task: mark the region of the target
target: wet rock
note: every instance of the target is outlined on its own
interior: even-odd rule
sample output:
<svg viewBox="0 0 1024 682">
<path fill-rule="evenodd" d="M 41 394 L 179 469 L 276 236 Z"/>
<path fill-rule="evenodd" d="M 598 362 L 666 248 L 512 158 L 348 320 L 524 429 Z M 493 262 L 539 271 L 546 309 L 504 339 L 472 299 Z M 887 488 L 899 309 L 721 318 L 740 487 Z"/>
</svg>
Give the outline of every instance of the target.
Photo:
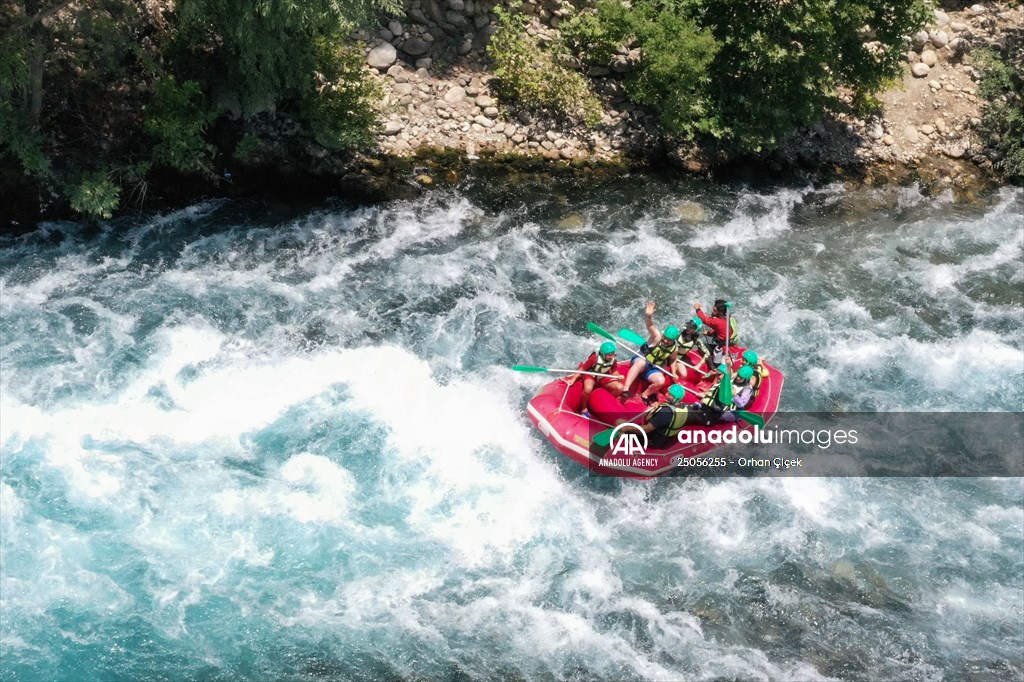
<svg viewBox="0 0 1024 682">
<path fill-rule="evenodd" d="M 555 227 L 562 229 L 581 229 L 586 227 L 586 219 L 582 214 L 574 213 L 562 217 L 555 222 Z"/>
<path fill-rule="evenodd" d="M 706 220 L 707 213 L 703 206 L 695 202 L 689 201 L 683 201 L 674 206 L 674 213 L 681 221 L 692 224 L 701 223 Z"/>
</svg>

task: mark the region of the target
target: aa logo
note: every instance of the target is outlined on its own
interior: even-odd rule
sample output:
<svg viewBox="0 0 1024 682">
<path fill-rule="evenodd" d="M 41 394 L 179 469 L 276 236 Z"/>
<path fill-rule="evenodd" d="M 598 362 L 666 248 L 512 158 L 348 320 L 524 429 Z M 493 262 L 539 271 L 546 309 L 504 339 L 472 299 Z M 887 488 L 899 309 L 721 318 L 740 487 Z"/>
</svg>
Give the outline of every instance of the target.
<svg viewBox="0 0 1024 682">
<path fill-rule="evenodd" d="M 633 423 L 627 422 L 615 427 L 611 434 L 610 441 L 613 445 L 610 454 L 622 456 L 644 456 L 648 445 L 648 437 L 646 432 L 639 426 Z"/>
</svg>

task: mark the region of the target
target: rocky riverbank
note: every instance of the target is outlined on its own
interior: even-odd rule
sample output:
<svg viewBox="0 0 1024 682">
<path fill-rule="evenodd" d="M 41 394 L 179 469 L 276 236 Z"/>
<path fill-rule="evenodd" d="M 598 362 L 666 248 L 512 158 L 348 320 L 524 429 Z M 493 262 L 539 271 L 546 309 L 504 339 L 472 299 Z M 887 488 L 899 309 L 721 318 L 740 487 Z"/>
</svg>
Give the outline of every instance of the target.
<svg viewBox="0 0 1024 682">
<path fill-rule="evenodd" d="M 672 148 L 660 134 L 654 115 L 627 102 L 620 77 L 631 70 L 640 55 L 624 47 L 606 68 L 589 71 L 605 112 L 594 128 L 538 118 L 498 99 L 483 49 L 494 28 L 491 3 L 471 0 L 409 0 L 405 21 L 393 20 L 374 34 L 364 31 L 354 36 L 366 42 L 367 64 L 386 91 L 380 110 L 385 125 L 377 143 L 383 156 L 408 157 L 427 150 L 448 150 L 471 160 L 481 156 L 536 157 L 562 163 L 577 160 L 620 162 L 637 158 L 667 158 L 689 171 L 705 172 L 735 161 L 715 150 L 697 147 Z M 929 26 L 909 39 L 903 78 L 880 96 L 882 107 L 875 117 L 861 118 L 838 114 L 813 128 L 794 135 L 762 160 L 771 167 L 903 178 L 914 174 L 949 182 L 988 177 L 998 155 L 977 134 L 982 104 L 977 95 L 978 73 L 971 54 L 979 47 L 1019 38 L 1024 28 L 1024 6 L 999 3 L 979 3 L 936 10 Z M 521 6 L 532 18 L 529 31 L 541 40 L 553 40 L 566 11 L 559 2 L 528 0 Z"/>
<path fill-rule="evenodd" d="M 1024 39 L 1024 6 L 1007 2 L 945 3 L 918 34 L 907 37 L 903 76 L 881 95 L 878 111 L 869 118 L 834 112 L 810 129 L 796 132 L 774 150 L 755 158 L 737 157 L 713 145 L 675 145 L 662 133 L 656 115 L 628 101 L 624 81 L 643 56 L 635 46 L 625 45 L 604 66 L 587 68 L 585 74 L 602 104 L 597 123 L 587 126 L 526 111 L 500 98 L 485 47 L 496 30 L 495 0 L 406 0 L 403 16 L 382 18 L 378 25 L 358 31 L 351 37 L 364 45 L 365 68 L 384 93 L 378 104 L 381 127 L 373 149 L 361 155 L 335 152 L 320 145 L 299 118 L 272 107 L 245 121 L 223 115 L 206 137 L 215 151 L 211 172 L 184 175 L 158 167 L 138 181 L 121 206 L 171 207 L 209 196 L 345 196 L 362 202 L 409 195 L 431 185 L 457 182 L 468 173 L 499 177 L 520 172 L 619 173 L 626 170 L 675 167 L 684 172 L 727 177 L 737 172 L 751 176 L 797 174 L 818 179 L 839 177 L 871 182 L 912 182 L 967 191 L 1002 181 L 994 167 L 1000 154 L 980 132 L 984 103 L 978 95 L 979 72 L 975 60 L 978 49 Z M 72 215 L 67 199 L 10 171 L 0 185 L 0 227 L 25 230 L 39 220 Z M 576 10 L 560 0 L 524 0 L 519 8 L 531 18 L 526 31 L 539 42 L 557 41 L 563 21 Z M 153 17 L 174 10 L 165 0 L 152 0 Z M 239 155 L 241 137 L 258 140 L 257 147 Z M 139 81 L 124 91 L 143 94 L 147 85 Z M 568 65 L 583 71 L 580 61 L 568 59 Z M 139 103 L 123 102 L 126 112 Z"/>
</svg>

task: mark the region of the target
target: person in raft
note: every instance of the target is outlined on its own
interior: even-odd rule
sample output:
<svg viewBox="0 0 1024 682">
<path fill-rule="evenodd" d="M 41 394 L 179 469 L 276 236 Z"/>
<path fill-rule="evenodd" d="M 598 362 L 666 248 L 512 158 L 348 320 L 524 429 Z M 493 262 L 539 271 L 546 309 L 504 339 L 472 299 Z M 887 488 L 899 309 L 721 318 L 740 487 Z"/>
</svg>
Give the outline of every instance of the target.
<svg viewBox="0 0 1024 682">
<path fill-rule="evenodd" d="M 728 336 L 728 345 L 732 347 L 738 344 L 738 336 L 736 320 L 729 312 L 730 304 L 723 299 L 716 299 L 713 305 L 711 317 L 705 314 L 700 303 L 695 303 L 694 307 L 698 319 L 711 330 L 709 348 L 712 355 L 712 364 L 717 365 L 723 361 L 722 350 L 726 344 L 727 332 L 726 326 L 729 325 Z"/>
<path fill-rule="evenodd" d="M 687 368 L 682 362 L 692 362 L 692 366 L 700 371 L 704 371 L 703 367 L 710 357 L 710 350 L 701 338 L 699 331 L 702 325 L 698 320 L 691 319 L 686 322 L 682 329 L 678 343 L 678 352 L 680 361 L 673 367 L 678 377 L 685 377 Z M 692 351 L 696 351 L 699 358 L 693 362 L 693 356 L 687 355 Z"/>
<path fill-rule="evenodd" d="M 651 406 L 644 414 L 639 426 L 648 434 L 648 447 L 660 449 L 671 445 L 676 439 L 679 432 L 687 425 L 696 423 L 703 424 L 704 420 L 702 416 L 689 409 L 682 403 L 685 393 L 683 387 L 677 384 L 673 384 L 668 388 L 666 402 Z"/>
<path fill-rule="evenodd" d="M 741 358 L 744 364 L 751 367 L 753 371 L 751 378 L 752 395 L 751 400 L 752 402 L 757 396 L 763 380 L 768 376 L 768 371 L 760 361 L 759 357 L 755 351 L 748 349 L 742 353 Z"/>
<path fill-rule="evenodd" d="M 615 369 L 617 364 L 615 343 L 611 341 L 604 341 L 596 352 L 590 354 L 587 359 L 579 364 L 578 369 L 582 371 L 614 375 L 614 377 L 598 377 L 580 374 L 572 374 L 567 381 L 570 386 L 578 379 L 582 377 L 583 381 L 583 389 L 581 401 L 582 409 L 589 409 L 589 398 L 595 386 L 604 388 L 611 392 L 613 396 L 619 396 L 623 390 L 621 376 L 617 375 Z"/>
<path fill-rule="evenodd" d="M 745 409 L 753 400 L 753 388 L 750 382 L 755 370 L 749 365 L 742 365 L 735 374 L 729 378 L 731 369 L 724 364 L 718 367 L 721 377 L 704 395 L 701 399 L 699 408 L 705 424 L 711 425 L 723 422 L 734 422 L 738 418 L 733 411 Z M 727 406 L 719 401 L 719 383 L 724 380 L 732 380 L 732 401 Z"/>
<path fill-rule="evenodd" d="M 639 356 L 634 358 L 626 377 L 622 398 L 630 397 L 629 389 L 638 377 L 642 376 L 649 384 L 640 396 L 646 404 L 652 401 L 652 396 L 661 390 L 678 358 L 678 341 L 680 334 L 678 327 L 668 326 L 663 333 L 656 328 L 653 318 L 656 307 L 655 301 L 649 300 L 645 307 L 645 320 L 648 333 L 648 341 L 639 348 Z"/>
</svg>

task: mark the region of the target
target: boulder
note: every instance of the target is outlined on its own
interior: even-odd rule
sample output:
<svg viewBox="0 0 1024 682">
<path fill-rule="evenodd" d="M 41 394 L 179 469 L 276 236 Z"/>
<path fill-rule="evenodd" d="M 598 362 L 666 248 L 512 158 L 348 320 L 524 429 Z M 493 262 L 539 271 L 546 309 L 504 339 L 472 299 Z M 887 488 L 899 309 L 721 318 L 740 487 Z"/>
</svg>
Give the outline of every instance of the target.
<svg viewBox="0 0 1024 682">
<path fill-rule="evenodd" d="M 419 56 L 424 54 L 430 49 L 430 43 L 427 42 L 419 38 L 413 38 L 406 41 L 401 46 L 403 51 L 412 56 Z"/>
<path fill-rule="evenodd" d="M 371 50 L 367 57 L 367 62 L 369 66 L 378 69 L 385 69 L 394 63 L 397 58 L 397 50 L 389 43 L 382 43 Z"/>
<path fill-rule="evenodd" d="M 915 78 L 923 78 L 927 76 L 931 68 L 925 63 L 920 62 L 912 65 L 911 72 Z"/>
<path fill-rule="evenodd" d="M 940 48 L 944 47 L 948 44 L 949 40 L 948 34 L 944 31 L 941 30 L 937 31 L 929 32 L 929 40 L 935 47 Z"/>
</svg>

